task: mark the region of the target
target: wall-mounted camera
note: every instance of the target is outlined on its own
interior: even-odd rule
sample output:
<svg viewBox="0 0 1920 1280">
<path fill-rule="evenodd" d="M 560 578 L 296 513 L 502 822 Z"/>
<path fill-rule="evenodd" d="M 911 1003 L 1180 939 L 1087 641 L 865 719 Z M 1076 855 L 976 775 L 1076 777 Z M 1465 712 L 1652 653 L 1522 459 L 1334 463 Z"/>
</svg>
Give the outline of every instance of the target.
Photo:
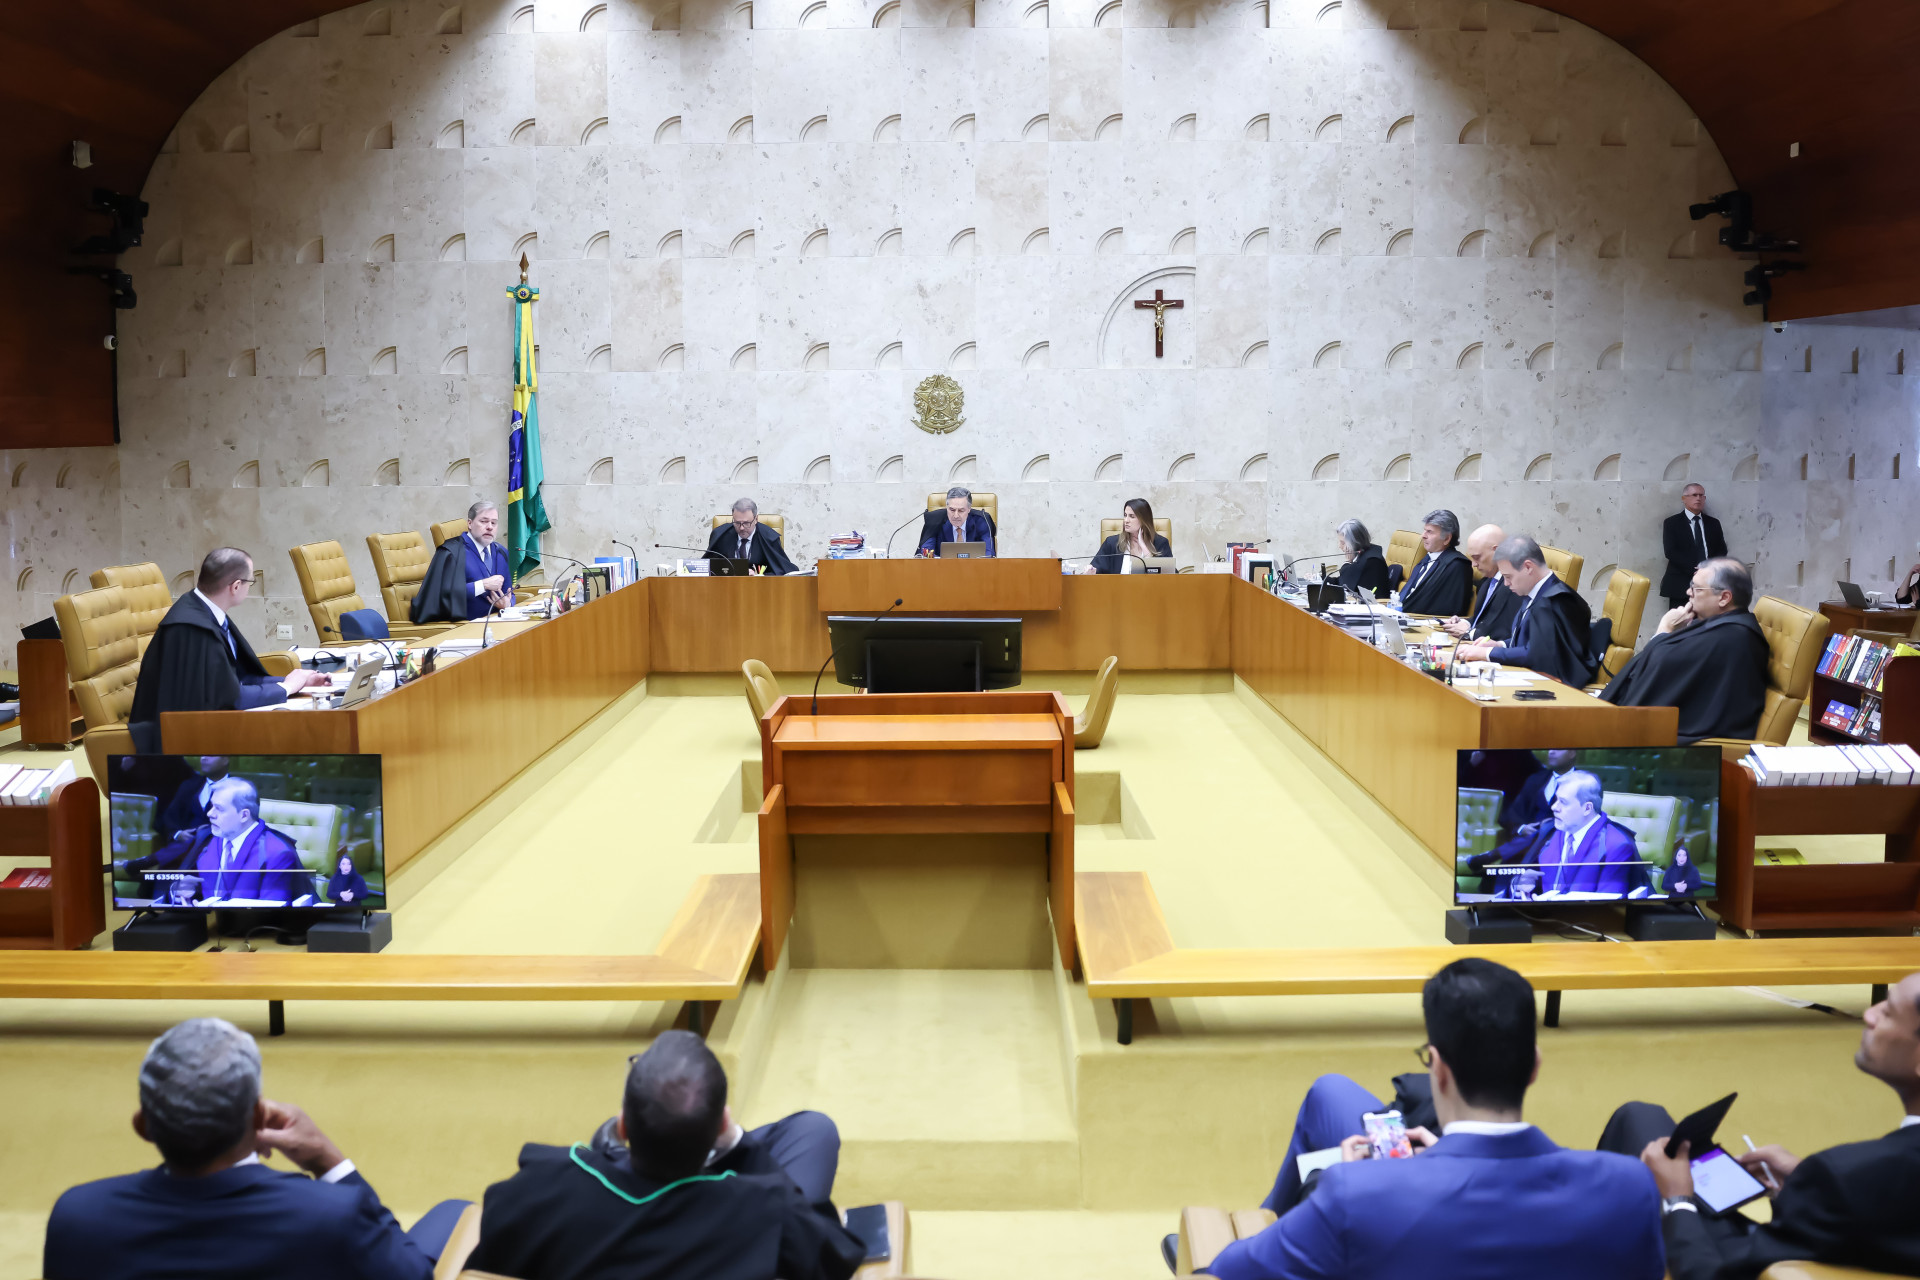
<svg viewBox="0 0 1920 1280">
<path fill-rule="evenodd" d="M 144 231 L 144 219 L 150 211 L 148 203 L 134 196 L 124 195 L 103 187 L 94 189 L 89 205 L 90 211 L 106 214 L 110 220 L 110 229 L 106 234 L 91 236 L 73 251 L 83 255 L 118 254 L 141 244 Z"/>
</svg>

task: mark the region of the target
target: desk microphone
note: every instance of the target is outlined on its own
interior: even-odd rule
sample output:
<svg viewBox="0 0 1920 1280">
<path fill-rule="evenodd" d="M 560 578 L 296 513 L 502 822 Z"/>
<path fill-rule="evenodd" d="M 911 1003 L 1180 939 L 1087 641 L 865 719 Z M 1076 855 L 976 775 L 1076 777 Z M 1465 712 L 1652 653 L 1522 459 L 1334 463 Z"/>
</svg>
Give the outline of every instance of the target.
<svg viewBox="0 0 1920 1280">
<path fill-rule="evenodd" d="M 589 567 L 584 561 L 558 553 L 533 552 L 522 547 L 520 554 L 544 563 L 549 558 L 562 560 L 581 569 Z M 554 601 L 558 594 L 560 584 L 564 581 L 565 573 L 564 570 L 551 588 L 546 617 L 551 620 L 554 612 Z"/>
<path fill-rule="evenodd" d="M 1115 556 L 1124 556 L 1140 563 L 1142 575 L 1146 573 L 1148 567 L 1145 559 L 1137 554 L 1129 551 L 1116 551 Z M 1084 559 L 1090 561 L 1102 558 L 1104 553 L 1097 553 L 1093 556 L 1081 557 L 1065 557 L 1065 559 Z"/>
<path fill-rule="evenodd" d="M 1333 559 L 1345 553 L 1338 552 L 1327 555 L 1319 556 L 1300 556 L 1289 560 L 1281 567 L 1280 576 L 1284 581 L 1288 570 L 1295 564 L 1303 560 L 1314 561 L 1324 561 Z"/>
<path fill-rule="evenodd" d="M 834 660 L 839 650 L 836 648 L 830 652 L 828 659 L 824 660 L 816 674 L 816 679 L 813 685 L 810 715 L 817 715 L 818 686 L 824 674 L 824 667 Z M 892 605 L 868 621 L 876 622 L 883 618 L 894 609 L 900 607 L 903 602 L 903 598 L 896 598 Z"/>
<path fill-rule="evenodd" d="M 614 539 L 609 539 L 610 544 L 629 551 L 632 555 L 634 560 L 634 569 L 636 580 L 640 575 L 640 558 L 635 547 L 630 544 Z"/>
<path fill-rule="evenodd" d="M 927 516 L 931 512 L 923 511 L 913 516 L 892 532 L 885 545 L 886 558 L 891 558 L 891 543 L 897 536 L 899 532 L 903 531 L 916 520 L 925 521 Z"/>
<path fill-rule="evenodd" d="M 691 551 L 704 558 L 708 558 L 717 556 L 724 557 L 724 552 L 716 551 L 710 548 L 703 548 L 655 542 L 653 546 L 657 549 L 675 549 Z"/>
</svg>

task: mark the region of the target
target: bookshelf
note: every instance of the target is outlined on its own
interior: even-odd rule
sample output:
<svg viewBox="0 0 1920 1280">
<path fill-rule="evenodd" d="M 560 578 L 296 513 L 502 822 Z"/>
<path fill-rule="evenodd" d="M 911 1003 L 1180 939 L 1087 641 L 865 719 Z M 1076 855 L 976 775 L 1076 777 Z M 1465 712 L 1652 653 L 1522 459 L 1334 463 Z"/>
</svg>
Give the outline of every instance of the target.
<svg viewBox="0 0 1920 1280">
<path fill-rule="evenodd" d="M 1808 705 L 1809 741 L 1822 745 L 1874 742 L 1903 742 L 1911 745 L 1920 740 L 1920 656 L 1893 656 L 1892 648 L 1860 637 L 1833 637 L 1813 678 Z"/>
<path fill-rule="evenodd" d="M 0 805 L 0 858 L 47 859 L 52 883 L 46 887 L 0 889 L 0 949 L 74 949 L 86 947 L 105 927 L 100 793 L 92 778 L 78 778 L 59 785 L 45 805 Z"/>
</svg>

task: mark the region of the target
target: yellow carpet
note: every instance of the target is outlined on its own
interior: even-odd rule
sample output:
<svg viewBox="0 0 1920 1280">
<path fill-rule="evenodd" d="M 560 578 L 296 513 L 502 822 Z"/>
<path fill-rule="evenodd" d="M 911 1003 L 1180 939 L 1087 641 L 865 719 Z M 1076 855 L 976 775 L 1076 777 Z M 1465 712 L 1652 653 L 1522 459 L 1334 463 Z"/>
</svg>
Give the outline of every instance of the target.
<svg viewBox="0 0 1920 1280">
<path fill-rule="evenodd" d="M 1156 1001 L 1132 1047 L 1115 1045 L 1111 1007 L 1095 1004 L 1059 970 L 793 969 L 784 964 L 723 1013 L 709 1039 L 733 1075 L 736 1110 L 750 1124 L 806 1107 L 833 1114 L 844 1134 L 841 1203 L 900 1197 L 910 1205 L 915 1272 L 955 1280 L 1029 1274 L 1071 1280 L 1164 1274 L 1154 1250 L 1184 1203 L 1254 1204 L 1266 1191 L 1305 1085 L 1331 1069 L 1384 1089 L 1422 1040 L 1417 996 Z M 150 1164 L 152 1152 L 130 1133 L 137 1063 L 150 1037 L 185 1015 L 219 1013 L 262 1036 L 269 1094 L 307 1105 L 405 1219 L 445 1196 L 474 1196 L 511 1170 L 521 1142 L 580 1139 L 617 1106 L 625 1060 L 678 1013 L 657 1005 L 291 1004 L 287 1037 L 268 1041 L 262 1004 L 13 1002 L 0 1005 L 0 1089 L 10 1101 L 0 1129 L 0 1275 L 34 1274 L 46 1209 L 65 1185 Z M 1081 869 L 1148 871 L 1180 945 L 1217 947 L 1440 943 L 1448 882 L 1438 864 L 1271 713 L 1218 679 L 1160 686 L 1204 691 L 1122 694 L 1104 746 L 1078 755 Z M 756 735 L 738 693 L 688 682 L 629 699 L 515 784 L 396 881 L 396 952 L 623 953 L 650 951 L 697 874 L 755 869 Z M 1545 1066 L 1529 1110 L 1561 1142 L 1590 1145 L 1616 1102 L 1646 1096 L 1682 1110 L 1739 1089 L 1732 1127 L 1803 1151 L 1884 1131 L 1898 1120 L 1891 1094 L 1850 1067 L 1860 1025 L 1742 991 L 1569 993 L 1561 1029 L 1541 1033 Z M 1858 1014 L 1868 992 L 1850 988 L 1790 992 Z M 1794 839 L 1810 857 L 1863 856 L 1848 843 Z M 42 764 L 60 757 L 5 749 L 0 758 Z"/>
</svg>

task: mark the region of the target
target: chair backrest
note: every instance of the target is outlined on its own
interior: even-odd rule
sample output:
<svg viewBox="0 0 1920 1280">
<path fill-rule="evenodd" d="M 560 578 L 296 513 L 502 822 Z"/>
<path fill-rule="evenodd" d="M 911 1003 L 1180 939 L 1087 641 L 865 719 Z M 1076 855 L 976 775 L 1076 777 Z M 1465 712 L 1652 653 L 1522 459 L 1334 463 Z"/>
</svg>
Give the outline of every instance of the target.
<svg viewBox="0 0 1920 1280">
<path fill-rule="evenodd" d="M 780 687 L 770 668 L 762 660 L 750 659 L 743 663 L 742 669 L 745 680 L 745 691 L 756 722 L 763 718 L 782 695 Z"/>
<path fill-rule="evenodd" d="M 352 573 L 341 545 L 336 541 L 330 540 L 295 547 L 289 552 L 319 639 L 323 645 L 341 640 L 339 614 L 365 608 L 365 603 L 357 592 Z"/>
<path fill-rule="evenodd" d="M 295 844 L 302 865 L 312 872 L 332 876 L 343 832 L 345 810 L 338 805 L 274 799 L 263 796 L 260 801 L 260 821 L 285 836 Z"/>
<path fill-rule="evenodd" d="M 1500 836 L 1499 815 L 1505 796 L 1499 789 L 1457 788 L 1457 853 L 1469 856 L 1489 852 L 1497 845 Z"/>
<path fill-rule="evenodd" d="M 125 596 L 127 608 L 133 617 L 139 650 L 142 657 L 160 622 L 173 604 L 173 597 L 165 575 L 156 563 L 147 562 L 137 564 L 113 566 L 94 571 L 89 578 L 94 588 L 119 587 Z"/>
<path fill-rule="evenodd" d="M 1122 524 L 1121 518 L 1102 518 L 1100 526 L 1100 542 L 1104 543 L 1106 538 L 1121 534 Z M 1155 517 L 1153 523 L 1156 534 L 1172 542 L 1172 522 L 1169 518 Z"/>
<path fill-rule="evenodd" d="M 998 526 L 997 494 L 979 491 L 972 491 L 972 508 L 988 513 L 996 530 Z M 928 494 L 927 511 L 943 510 L 947 499 L 945 491 Z"/>
<path fill-rule="evenodd" d="M 1541 548 L 1548 567 L 1572 590 L 1578 591 L 1584 562 L 1583 557 L 1562 549 L 1543 545 Z"/>
<path fill-rule="evenodd" d="M 1639 857 L 1663 869 L 1670 863 L 1674 840 L 1679 833 L 1689 802 L 1681 797 L 1608 791 L 1603 798 L 1603 807 L 1607 817 L 1633 833 Z"/>
<path fill-rule="evenodd" d="M 88 728 L 127 723 L 140 668 L 140 649 L 122 588 L 106 587 L 61 597 L 55 601 L 55 614 L 59 625 L 70 678 Z"/>
<path fill-rule="evenodd" d="M 1756 740 L 1784 746 L 1810 689 L 1811 680 L 1831 624 L 1824 614 L 1766 595 L 1753 602 L 1752 611 L 1768 641 L 1770 652 L 1766 704 L 1756 734 Z"/>
<path fill-rule="evenodd" d="M 366 542 L 376 571 L 387 618 L 403 622 L 410 618 L 412 601 L 419 590 L 432 556 L 423 537 L 416 531 L 367 535 Z"/>
<path fill-rule="evenodd" d="M 1080 715 L 1075 720 L 1075 749 L 1097 748 L 1103 739 L 1117 696 L 1118 656 L 1110 655 L 1097 671 L 1091 691 Z"/>
<path fill-rule="evenodd" d="M 765 513 L 757 516 L 758 522 L 766 525 L 784 539 L 785 529 L 784 516 L 776 513 Z M 730 513 L 712 516 L 711 529 L 717 529 L 732 522 Z"/>
<path fill-rule="evenodd" d="M 1404 572 L 1410 572 L 1412 568 L 1426 554 L 1419 532 L 1395 529 L 1384 551 L 1387 564 L 1401 566 Z"/>
<path fill-rule="evenodd" d="M 1612 620 L 1612 639 L 1603 658 L 1606 673 L 1618 675 L 1637 649 L 1637 639 L 1651 585 L 1648 577 L 1617 566 L 1609 580 L 1600 613 L 1602 617 Z M 1608 674 L 1596 673 L 1598 679 L 1606 679 Z"/>
<path fill-rule="evenodd" d="M 458 537 L 467 531 L 468 521 L 463 517 L 437 523 L 430 527 L 430 532 L 436 549 L 450 538 Z"/>
</svg>

